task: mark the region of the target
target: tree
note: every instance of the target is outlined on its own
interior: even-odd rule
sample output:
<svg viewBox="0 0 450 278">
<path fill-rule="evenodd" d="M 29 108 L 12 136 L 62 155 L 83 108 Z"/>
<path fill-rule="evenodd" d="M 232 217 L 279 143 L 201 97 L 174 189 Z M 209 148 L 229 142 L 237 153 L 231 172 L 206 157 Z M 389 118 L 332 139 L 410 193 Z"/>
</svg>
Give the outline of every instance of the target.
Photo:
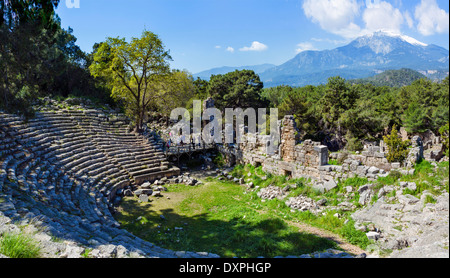
<svg viewBox="0 0 450 278">
<path fill-rule="evenodd" d="M 447 124 L 441 127 L 439 131 L 440 135 L 441 133 L 444 148 L 445 150 L 445 154 L 448 158 L 449 154 L 449 124 L 447 121 Z"/>
<path fill-rule="evenodd" d="M 157 35 L 149 31 L 143 31 L 141 38 L 132 38 L 129 43 L 123 38 L 108 38 L 105 42 L 101 44 L 93 55 L 93 62 L 90 68 L 91 74 L 95 77 L 103 77 L 106 82 L 112 91 L 112 96 L 116 99 L 122 100 L 126 103 L 128 114 L 133 117 L 136 125 L 136 131 L 141 132 L 143 128 L 144 117 L 147 110 L 156 100 L 159 96 L 158 91 L 160 82 L 170 73 L 168 61 L 172 59 L 168 51 L 165 50 L 162 42 Z"/>
<path fill-rule="evenodd" d="M 263 89 L 262 96 L 266 99 L 267 99 L 272 107 L 276 107 L 280 106 L 286 97 L 294 90 L 292 87 L 284 85 L 283 85 L 275 87 L 267 88 Z"/>
<path fill-rule="evenodd" d="M 9 0 L 0 2 L 0 106 L 11 112 L 18 112 L 26 115 L 30 113 L 30 107 L 32 102 L 39 94 L 47 91 L 52 81 L 52 74 L 51 69 L 54 62 L 54 53 L 57 36 L 57 32 L 60 28 L 60 24 L 54 12 L 60 0 Z"/>
<path fill-rule="evenodd" d="M 261 108 L 266 106 L 266 101 L 260 96 L 263 88 L 263 84 L 260 80 L 259 76 L 253 71 L 249 70 L 236 70 L 236 71 L 228 73 L 224 75 L 213 75 L 210 80 L 207 88 L 207 92 L 215 101 L 216 107 L 222 110 L 226 108 L 240 108 L 244 109 L 252 107 L 253 108 Z"/>
<path fill-rule="evenodd" d="M 197 78 L 193 83 L 195 87 L 195 97 L 198 99 L 202 99 L 200 100 L 207 99 L 209 96 L 207 90 L 208 85 L 208 81 L 204 80 L 200 78 Z"/>
<path fill-rule="evenodd" d="M 388 154 L 387 159 L 390 163 L 395 162 L 403 162 L 407 157 L 409 153 L 408 148 L 410 142 L 408 141 L 402 141 L 401 137 L 398 135 L 398 131 L 396 125 L 394 125 L 392 129 L 391 134 L 383 137 L 384 142 L 386 145 L 388 149 Z"/>
<path fill-rule="evenodd" d="M 346 111 L 353 108 L 358 96 L 356 90 L 354 90 L 346 80 L 338 76 L 329 78 L 326 87 L 325 95 L 321 98 L 321 112 L 326 123 L 327 123 L 333 127 L 335 127 L 339 130 L 341 129 L 340 116 Z"/>
<path fill-rule="evenodd" d="M 403 117 L 403 124 L 407 132 L 412 134 L 415 133 L 421 133 L 426 131 L 430 127 L 429 123 L 429 119 L 425 109 L 416 102 L 411 102 L 408 107 L 404 112 Z"/>
<path fill-rule="evenodd" d="M 195 95 L 196 89 L 193 82 L 193 78 L 191 74 L 186 71 L 174 70 L 169 74 L 165 75 L 155 86 L 157 88 L 157 92 L 158 96 L 155 101 L 152 105 L 163 114 L 168 117 L 169 117 L 172 110 L 179 107 L 188 107 L 188 103 L 192 106 L 192 101 Z"/>
</svg>

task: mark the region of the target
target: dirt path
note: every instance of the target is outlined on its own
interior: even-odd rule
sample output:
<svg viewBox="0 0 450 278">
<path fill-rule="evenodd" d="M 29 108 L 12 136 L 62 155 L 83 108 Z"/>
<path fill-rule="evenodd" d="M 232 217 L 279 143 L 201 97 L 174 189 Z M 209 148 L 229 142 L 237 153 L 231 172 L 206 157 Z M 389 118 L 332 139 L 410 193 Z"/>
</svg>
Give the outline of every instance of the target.
<svg viewBox="0 0 450 278">
<path fill-rule="evenodd" d="M 329 231 L 324 230 L 302 223 L 298 223 L 290 221 L 287 221 L 289 224 L 299 228 L 299 232 L 303 232 L 315 235 L 324 238 L 328 239 L 337 243 L 339 247 L 343 249 L 346 252 L 350 254 L 357 255 L 364 253 L 366 253 L 366 251 L 365 251 L 357 246 L 356 246 L 344 241 L 341 237 Z"/>
</svg>

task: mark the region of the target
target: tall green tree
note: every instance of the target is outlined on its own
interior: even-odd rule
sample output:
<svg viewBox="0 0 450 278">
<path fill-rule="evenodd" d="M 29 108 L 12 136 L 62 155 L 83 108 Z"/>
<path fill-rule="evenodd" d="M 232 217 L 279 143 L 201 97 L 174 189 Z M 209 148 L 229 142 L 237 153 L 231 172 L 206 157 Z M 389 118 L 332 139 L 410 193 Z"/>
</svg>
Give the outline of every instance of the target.
<svg viewBox="0 0 450 278">
<path fill-rule="evenodd" d="M 325 95 L 322 98 L 320 102 L 321 110 L 322 115 L 325 122 L 332 127 L 337 128 L 340 132 L 341 128 L 341 123 L 340 118 L 343 113 L 348 110 L 354 107 L 356 101 L 358 97 L 357 93 L 346 80 L 338 76 L 329 78 L 326 87 Z"/>
<path fill-rule="evenodd" d="M 265 99 L 267 99 L 272 107 L 276 107 L 280 106 L 286 97 L 293 91 L 294 91 L 294 88 L 284 85 L 268 88 L 264 88 L 262 95 Z"/>
<path fill-rule="evenodd" d="M 216 107 L 222 110 L 226 108 L 240 108 L 244 109 L 252 107 L 253 108 L 259 108 L 266 107 L 267 104 L 261 95 L 263 87 L 263 83 L 255 72 L 250 70 L 236 70 L 236 71 L 228 73 L 224 75 L 213 75 L 210 80 L 207 88 L 207 92 L 215 101 Z"/>
<path fill-rule="evenodd" d="M 132 38 L 129 43 L 123 38 L 109 38 L 99 46 L 93 56 L 93 61 L 90 67 L 91 74 L 96 77 L 102 77 L 112 90 L 112 96 L 116 99 L 122 100 L 126 104 L 128 114 L 134 118 L 137 132 L 141 132 L 143 127 L 144 119 L 146 113 L 151 104 L 156 102 L 160 96 L 159 91 L 159 83 L 170 73 L 169 62 L 172 58 L 157 35 L 149 31 L 143 31 L 141 38 Z"/>
<path fill-rule="evenodd" d="M 172 110 L 176 108 L 192 107 L 192 101 L 195 95 L 196 91 L 192 75 L 188 71 L 172 70 L 171 73 L 166 75 L 160 80 L 156 83 L 155 88 L 157 89 L 157 93 L 159 97 L 154 98 L 153 107 L 164 115 L 169 117 Z"/>
<path fill-rule="evenodd" d="M 35 97 L 44 92 L 49 88 L 52 81 L 52 76 L 51 71 L 53 60 L 54 48 L 57 38 L 57 32 L 60 27 L 58 19 L 54 11 L 60 0 L 9 0 L 0 2 L 0 106 L 11 112 L 18 112 L 28 114 L 30 106 Z"/>
</svg>

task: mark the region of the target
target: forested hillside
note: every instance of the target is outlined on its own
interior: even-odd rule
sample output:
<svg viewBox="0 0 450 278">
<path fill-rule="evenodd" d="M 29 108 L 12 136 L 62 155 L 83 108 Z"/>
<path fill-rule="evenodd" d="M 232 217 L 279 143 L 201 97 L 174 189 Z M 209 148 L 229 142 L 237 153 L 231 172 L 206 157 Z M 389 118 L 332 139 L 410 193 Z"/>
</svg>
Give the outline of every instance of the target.
<svg viewBox="0 0 450 278">
<path fill-rule="evenodd" d="M 404 86 L 411 85 L 415 81 L 419 79 L 423 79 L 427 77 L 416 71 L 409 69 L 402 69 L 398 70 L 389 70 L 368 78 L 358 79 L 349 81 L 353 84 L 371 84 L 375 86 L 402 87 Z"/>
<path fill-rule="evenodd" d="M 427 79 L 420 79 L 415 81 L 410 85 L 399 88 L 395 87 L 379 86 L 368 84 L 358 84 L 354 85 L 339 77 L 329 78 L 327 85 L 309 86 L 295 88 L 284 86 L 264 89 L 263 96 L 268 99 L 273 107 L 279 107 L 281 115 L 295 115 L 298 127 L 303 138 L 309 138 L 321 141 L 336 149 L 341 148 L 346 145 L 351 150 L 359 150 L 363 147 L 359 140 L 380 140 L 387 130 L 394 125 L 405 127 L 409 133 L 420 133 L 429 129 L 437 134 L 439 129 L 449 121 L 449 77 L 439 83 L 433 82 Z"/>
</svg>

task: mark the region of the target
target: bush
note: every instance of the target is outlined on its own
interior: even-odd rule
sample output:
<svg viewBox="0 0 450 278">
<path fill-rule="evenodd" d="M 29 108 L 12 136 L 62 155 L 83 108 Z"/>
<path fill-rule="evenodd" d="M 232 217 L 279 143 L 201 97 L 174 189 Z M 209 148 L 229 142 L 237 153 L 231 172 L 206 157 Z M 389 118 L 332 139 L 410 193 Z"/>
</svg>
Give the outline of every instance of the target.
<svg viewBox="0 0 450 278">
<path fill-rule="evenodd" d="M 355 137 L 354 138 L 350 132 L 346 137 L 347 144 L 346 145 L 346 149 L 349 151 L 355 152 L 356 151 L 362 151 L 364 147 L 362 143 L 358 138 Z"/>
<path fill-rule="evenodd" d="M 398 170 L 393 170 L 389 173 L 388 177 L 395 181 L 399 179 L 403 176 Z"/>
<path fill-rule="evenodd" d="M 222 154 L 223 153 L 218 153 L 216 157 L 213 158 L 213 162 L 216 166 L 221 167 L 223 167 L 225 164 L 225 159 Z"/>
<path fill-rule="evenodd" d="M 391 134 L 383 137 L 384 142 L 386 145 L 388 149 L 388 153 L 387 158 L 390 163 L 395 162 L 403 162 L 407 157 L 409 153 L 408 147 L 410 142 L 408 141 L 402 141 L 401 137 L 398 134 L 397 128 L 395 124 L 392 129 Z"/>
</svg>

